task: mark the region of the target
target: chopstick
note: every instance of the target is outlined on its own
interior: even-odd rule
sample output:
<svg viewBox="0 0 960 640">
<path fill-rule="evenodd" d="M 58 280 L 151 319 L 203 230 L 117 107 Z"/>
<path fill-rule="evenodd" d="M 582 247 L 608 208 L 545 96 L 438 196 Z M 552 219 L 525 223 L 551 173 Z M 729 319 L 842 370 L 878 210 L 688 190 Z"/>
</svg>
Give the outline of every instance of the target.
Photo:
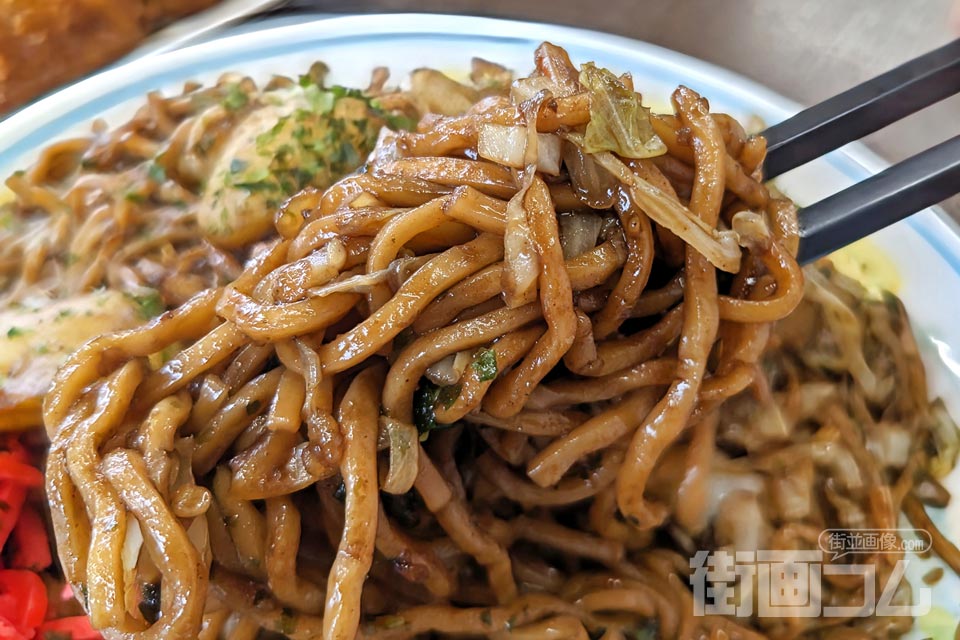
<svg viewBox="0 0 960 640">
<path fill-rule="evenodd" d="M 764 178 L 773 178 L 875 131 L 919 110 L 960 92 L 960 43 L 958 39 L 833 97 L 765 130 L 768 152 L 764 165 Z M 810 262 L 960 192 L 960 135 L 954 137 L 842 191 L 801 210 L 799 214 L 800 235 L 799 260 L 803 263 Z"/>
<path fill-rule="evenodd" d="M 810 262 L 865 236 L 960 192 L 960 134 L 886 170 L 801 210 L 799 214 L 800 233 L 801 239 L 798 258 L 803 263 Z"/>
<path fill-rule="evenodd" d="M 765 163 L 765 177 L 772 178 L 847 144 L 956 93 L 960 88 L 960 38 L 803 111 L 763 132 L 768 144 L 768 153 Z"/>
</svg>

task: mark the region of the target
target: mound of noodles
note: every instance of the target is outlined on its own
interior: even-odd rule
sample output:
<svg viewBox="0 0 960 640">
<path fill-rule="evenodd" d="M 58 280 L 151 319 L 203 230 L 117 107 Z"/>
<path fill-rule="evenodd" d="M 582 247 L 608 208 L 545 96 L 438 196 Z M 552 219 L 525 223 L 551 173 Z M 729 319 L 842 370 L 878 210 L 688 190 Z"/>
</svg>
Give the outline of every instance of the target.
<svg viewBox="0 0 960 640">
<path fill-rule="evenodd" d="M 835 526 L 894 527 L 901 508 L 920 518 L 956 455 L 956 430 L 943 411 L 927 402 L 923 373 L 903 310 L 895 300 L 871 301 L 856 285 L 824 267 L 805 280 L 794 258 L 798 243 L 795 207 L 770 193 L 761 180 L 765 143 L 684 86 L 673 94 L 674 115 L 649 115 L 629 78 L 585 64 L 578 72 L 562 49 L 546 43 L 536 51 L 536 71 L 456 115 L 424 117 L 414 133 L 384 132 L 364 169 L 323 191 L 307 189 L 278 210 L 275 236 L 229 285 L 205 290 L 142 328 L 97 338 L 69 359 L 45 401 L 44 418 L 52 443 L 46 476 L 63 570 L 98 628 L 111 638 L 253 638 L 264 630 L 295 638 L 411 638 L 431 635 L 536 638 L 788 638 L 815 631 L 834 637 L 885 637 L 906 631 L 910 618 L 767 619 L 693 615 L 689 559 L 696 549 L 815 549 L 820 530 Z M 862 602 L 864 584 L 839 580 L 825 585 L 825 598 L 836 604 Z M 894 565 L 890 556 L 877 560 L 882 584 Z M 905 582 L 897 591 L 898 603 L 911 599 Z M 175 353 L 159 367 L 150 354 Z"/>
</svg>

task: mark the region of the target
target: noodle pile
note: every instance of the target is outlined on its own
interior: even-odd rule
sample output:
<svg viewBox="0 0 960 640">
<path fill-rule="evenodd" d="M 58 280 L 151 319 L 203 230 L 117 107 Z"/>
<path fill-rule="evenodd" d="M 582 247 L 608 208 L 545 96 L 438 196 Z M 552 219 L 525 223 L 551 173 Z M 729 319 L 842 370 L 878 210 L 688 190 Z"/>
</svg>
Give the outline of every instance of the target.
<svg viewBox="0 0 960 640">
<path fill-rule="evenodd" d="M 163 286 L 164 301 L 176 306 L 200 291 L 235 279 L 242 268 L 235 258 L 204 241 L 194 207 L 199 198 L 195 188 L 207 178 L 214 152 L 251 109 L 255 98 L 246 99 L 242 108 L 231 109 L 224 105 L 228 95 L 256 95 L 258 89 L 248 80 L 227 76 L 215 87 L 186 86 L 184 94 L 166 98 L 153 93 L 128 123 L 110 131 L 102 121 L 94 125 L 94 135 L 65 140 L 45 148 L 29 171 L 17 172 L 5 182 L 15 197 L 0 226 L 0 308 L 43 294 L 62 299 L 102 286 L 134 293 Z M 196 144 L 202 139 L 209 154 L 201 154 Z"/>
<path fill-rule="evenodd" d="M 816 548 L 816 536 L 827 526 L 892 527 L 901 508 L 920 517 L 920 497 L 937 494 L 936 476 L 954 465 L 956 431 L 943 412 L 927 403 L 923 373 L 903 311 L 896 302 L 867 303 L 852 283 L 816 270 L 806 282 L 794 258 L 798 243 L 795 207 L 770 193 L 761 181 L 764 144 L 685 86 L 673 93 L 674 115 L 649 116 L 630 80 L 587 65 L 578 73 L 563 50 L 546 43 L 536 51 L 536 72 L 457 115 L 424 117 L 414 133 L 384 133 L 365 168 L 325 190 L 306 190 L 279 208 L 276 233 L 228 286 L 208 288 L 145 326 L 93 340 L 68 359 L 44 403 L 44 419 L 51 442 L 46 481 L 64 574 L 107 638 L 255 638 L 264 630 L 295 638 L 407 638 L 431 635 L 533 638 L 791 638 L 819 628 L 826 638 L 900 635 L 910 619 L 744 619 L 693 616 L 689 561 L 694 549 Z M 833 602 L 857 602 L 862 587 L 848 581 L 827 585 Z M 150 355 L 182 345 L 161 367 Z"/>
<path fill-rule="evenodd" d="M 211 88 L 188 82 L 181 94 L 166 98 L 154 92 L 128 122 L 110 131 L 102 120 L 95 123 L 92 134 L 58 142 L 43 150 L 32 168 L 13 174 L 0 189 L 0 332 L 0 399 L 0 429 L 35 427 L 41 424 L 40 400 L 66 356 L 86 341 L 102 333 L 135 327 L 211 287 L 224 286 L 238 277 L 255 243 L 273 231 L 273 214 L 281 202 L 305 186 L 323 188 L 356 169 L 374 145 L 380 124 L 391 118 L 368 98 L 321 86 L 325 68 L 317 63 L 300 83 L 278 76 L 260 88 L 249 78 L 227 73 Z"/>
</svg>

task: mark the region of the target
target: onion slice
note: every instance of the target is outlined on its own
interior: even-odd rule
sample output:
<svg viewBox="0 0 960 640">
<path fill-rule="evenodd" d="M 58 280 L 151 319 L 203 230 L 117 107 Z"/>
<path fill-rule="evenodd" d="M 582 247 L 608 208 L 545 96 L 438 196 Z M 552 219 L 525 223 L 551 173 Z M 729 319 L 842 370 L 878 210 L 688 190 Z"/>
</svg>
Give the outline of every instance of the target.
<svg viewBox="0 0 960 640">
<path fill-rule="evenodd" d="M 412 488 L 418 472 L 419 454 L 419 435 L 417 429 L 414 425 L 402 422 L 382 415 L 380 421 L 381 431 L 386 433 L 389 444 L 389 470 L 382 486 L 383 491 L 397 495 L 406 493 Z"/>
<path fill-rule="evenodd" d="M 518 169 L 524 168 L 524 155 L 528 134 L 526 126 L 511 126 L 495 124 L 485 124 L 479 129 L 478 154 L 485 159 Z M 560 175 L 561 138 L 555 134 L 537 133 L 537 171 L 551 175 Z"/>
<path fill-rule="evenodd" d="M 595 247 L 604 221 L 600 215 L 590 212 L 566 212 L 557 214 L 560 238 L 564 260 L 570 260 L 591 250 Z"/>
</svg>

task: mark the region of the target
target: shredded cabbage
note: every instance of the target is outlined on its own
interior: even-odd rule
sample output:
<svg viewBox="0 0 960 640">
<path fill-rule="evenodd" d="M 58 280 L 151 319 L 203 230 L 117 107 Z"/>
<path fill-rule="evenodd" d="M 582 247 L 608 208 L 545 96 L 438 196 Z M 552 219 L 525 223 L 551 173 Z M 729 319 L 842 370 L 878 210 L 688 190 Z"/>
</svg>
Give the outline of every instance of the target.
<svg viewBox="0 0 960 640">
<path fill-rule="evenodd" d="M 948 475 L 956 465 L 960 451 L 960 431 L 948 412 L 942 400 L 938 398 L 931 404 L 931 416 L 932 420 L 931 431 L 935 453 L 928 463 L 928 469 L 935 478 L 941 479 Z"/>
<path fill-rule="evenodd" d="M 590 120 L 586 127 L 584 139 L 584 150 L 590 153 L 610 151 L 626 158 L 647 158 L 662 155 L 667 152 L 666 146 L 655 133 L 650 122 L 650 110 L 642 106 L 639 95 L 625 86 L 609 70 L 587 63 L 581 67 L 580 82 L 590 93 Z"/>
<path fill-rule="evenodd" d="M 661 191 L 636 175 L 618 158 L 610 152 L 601 152 L 591 156 L 597 163 L 611 173 L 622 183 L 630 188 L 631 195 L 653 221 L 665 227 L 681 238 L 699 252 L 718 269 L 731 273 L 739 272 L 741 253 L 736 232 L 729 230 L 719 230 L 709 226 L 682 204 L 668 197 Z M 573 133 L 568 133 L 563 136 L 571 142 L 579 146 L 583 147 L 583 136 Z"/>
</svg>

